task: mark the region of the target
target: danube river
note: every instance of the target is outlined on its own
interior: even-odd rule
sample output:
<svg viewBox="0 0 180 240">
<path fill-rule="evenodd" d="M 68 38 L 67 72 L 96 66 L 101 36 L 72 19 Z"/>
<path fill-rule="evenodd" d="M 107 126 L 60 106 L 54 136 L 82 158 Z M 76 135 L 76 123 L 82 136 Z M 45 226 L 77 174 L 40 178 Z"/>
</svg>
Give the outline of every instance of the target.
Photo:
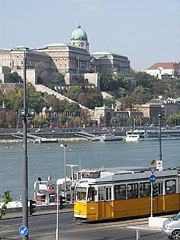
<svg viewBox="0 0 180 240">
<path fill-rule="evenodd" d="M 123 142 L 89 142 L 67 143 L 67 164 L 80 164 L 82 168 L 87 168 L 91 169 L 93 168 L 125 166 L 142 166 L 149 167 L 152 159 L 159 160 L 159 145 L 158 141 L 130 142 L 121 141 Z M 29 181 L 29 198 L 33 198 L 33 185 L 39 176 L 46 181 L 50 172 L 52 176 L 52 182 L 55 182 L 59 178 L 63 178 L 64 166 L 64 149 L 60 147 L 61 143 L 39 144 L 28 143 Z M 24 152 L 22 143 L 10 143 L 5 144 L 0 144 L 0 194 L 7 190 L 11 191 L 11 196 L 15 201 L 21 197 L 23 189 L 22 182 L 22 172 Z M 171 140 L 167 141 L 163 140 L 162 143 L 163 167 L 173 167 L 180 166 L 180 140 Z M 70 176 L 70 168 L 67 166 L 67 172 Z"/>
</svg>

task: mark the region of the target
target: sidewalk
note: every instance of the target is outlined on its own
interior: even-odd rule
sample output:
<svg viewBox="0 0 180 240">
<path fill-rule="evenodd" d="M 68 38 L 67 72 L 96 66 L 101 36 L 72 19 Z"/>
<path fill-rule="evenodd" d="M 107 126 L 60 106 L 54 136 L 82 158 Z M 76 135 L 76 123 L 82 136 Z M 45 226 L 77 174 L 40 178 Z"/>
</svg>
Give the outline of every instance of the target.
<svg viewBox="0 0 180 240">
<path fill-rule="evenodd" d="M 19 212 L 11 211 L 13 212 L 8 212 L 4 215 L 2 219 L 6 220 L 5 219 L 21 218 L 22 216 L 22 211 L 17 211 Z M 45 210 L 38 209 L 34 214 L 33 212 L 33 216 L 43 215 L 52 214 L 56 213 L 57 211 L 57 209 L 55 208 L 53 209 L 43 209 Z M 74 209 L 72 207 L 68 207 L 66 208 L 61 209 L 63 210 L 59 210 L 59 213 L 62 213 L 73 212 Z"/>
</svg>

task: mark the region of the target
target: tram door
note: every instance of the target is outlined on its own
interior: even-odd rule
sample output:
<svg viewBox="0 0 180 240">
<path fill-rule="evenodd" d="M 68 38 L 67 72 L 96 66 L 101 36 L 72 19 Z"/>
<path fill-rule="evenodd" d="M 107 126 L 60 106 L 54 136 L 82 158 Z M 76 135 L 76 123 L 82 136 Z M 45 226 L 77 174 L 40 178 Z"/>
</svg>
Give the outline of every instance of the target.
<svg viewBox="0 0 180 240">
<path fill-rule="evenodd" d="M 111 202 L 109 202 L 111 199 L 112 194 L 111 191 L 111 187 L 99 187 L 98 190 L 98 197 L 99 205 L 98 203 L 99 208 L 98 211 L 99 215 L 99 219 L 110 218 L 111 216 L 111 211 L 112 207 Z"/>
<path fill-rule="evenodd" d="M 163 197 L 164 199 L 163 192 L 163 182 L 159 182 L 157 183 L 158 185 L 158 190 L 157 205 L 157 212 L 162 212 L 163 210 L 163 200 L 164 202 Z"/>
</svg>

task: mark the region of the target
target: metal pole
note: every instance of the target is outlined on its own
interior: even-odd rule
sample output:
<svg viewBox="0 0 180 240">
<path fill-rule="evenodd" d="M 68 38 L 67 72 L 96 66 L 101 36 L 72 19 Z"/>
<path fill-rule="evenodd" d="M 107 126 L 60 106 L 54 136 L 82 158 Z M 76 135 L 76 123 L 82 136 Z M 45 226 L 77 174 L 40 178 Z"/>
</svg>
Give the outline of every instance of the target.
<svg viewBox="0 0 180 240">
<path fill-rule="evenodd" d="M 24 63 L 23 67 L 24 89 L 24 106 L 25 114 L 23 124 L 23 143 L 24 151 L 23 168 L 23 215 L 22 213 L 23 225 L 26 226 L 28 229 L 28 165 L 27 148 L 27 115 L 26 117 L 27 112 L 26 95 L 26 54 L 24 51 Z M 28 238 L 28 234 L 27 236 L 23 236 L 22 239 L 27 240 Z"/>
<path fill-rule="evenodd" d="M 56 225 L 57 223 L 56 228 L 56 240 L 59 240 L 59 187 L 57 183 L 57 221 Z"/>
<path fill-rule="evenodd" d="M 153 217 L 153 184 L 151 182 L 151 213 L 150 217 Z"/>
<path fill-rule="evenodd" d="M 68 196 L 67 195 L 67 189 L 66 176 L 67 175 L 66 171 L 67 157 L 67 150 L 66 152 L 67 148 L 67 145 L 64 145 L 64 171 L 65 185 L 65 196 L 64 197 Z"/>
<path fill-rule="evenodd" d="M 161 119 L 162 117 L 160 113 L 159 113 L 158 117 L 159 121 L 159 160 L 162 161 L 162 155 L 161 142 Z"/>
</svg>

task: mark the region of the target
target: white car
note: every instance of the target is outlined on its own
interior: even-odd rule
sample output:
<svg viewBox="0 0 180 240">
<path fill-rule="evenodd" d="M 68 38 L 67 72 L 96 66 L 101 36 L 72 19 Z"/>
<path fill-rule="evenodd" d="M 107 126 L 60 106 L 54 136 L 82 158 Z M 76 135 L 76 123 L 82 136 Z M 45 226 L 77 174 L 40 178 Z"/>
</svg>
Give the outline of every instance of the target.
<svg viewBox="0 0 180 240">
<path fill-rule="evenodd" d="M 178 214 L 173 217 L 169 218 L 169 219 L 164 221 L 163 223 L 163 227 L 162 230 L 168 238 L 173 239 L 178 239 L 180 240 L 180 211 Z"/>
</svg>

